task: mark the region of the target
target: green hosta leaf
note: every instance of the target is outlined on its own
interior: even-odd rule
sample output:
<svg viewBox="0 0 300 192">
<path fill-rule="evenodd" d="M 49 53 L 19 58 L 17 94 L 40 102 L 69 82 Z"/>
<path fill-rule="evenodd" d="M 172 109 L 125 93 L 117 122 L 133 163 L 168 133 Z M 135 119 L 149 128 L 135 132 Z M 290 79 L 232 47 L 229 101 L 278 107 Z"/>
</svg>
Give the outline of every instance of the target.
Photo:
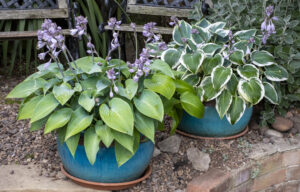
<svg viewBox="0 0 300 192">
<path fill-rule="evenodd" d="M 241 50 L 235 50 L 237 51 L 233 51 L 235 52 L 229 56 L 229 59 L 233 64 L 240 65 L 244 64 L 244 52 Z"/>
<path fill-rule="evenodd" d="M 177 49 L 169 49 L 165 50 L 162 54 L 161 59 L 165 62 L 171 67 L 175 67 L 180 63 L 179 61 L 181 56 L 181 52 Z"/>
<path fill-rule="evenodd" d="M 282 81 L 286 81 L 288 78 L 288 73 L 285 68 L 279 65 L 273 65 L 265 67 L 265 71 L 264 73 L 267 79 L 269 79 L 271 81 L 275 81 L 277 82 Z"/>
<path fill-rule="evenodd" d="M 67 83 L 63 83 L 59 86 L 54 86 L 53 91 L 53 93 L 56 99 L 58 100 L 61 105 L 63 105 L 71 98 L 75 91 L 71 89 L 73 88 Z"/>
<path fill-rule="evenodd" d="M 223 47 L 217 44 L 211 43 L 206 43 L 208 44 L 204 44 L 201 48 L 206 55 L 212 55 L 210 56 L 214 55 L 214 53 L 218 50 L 222 48 Z"/>
<path fill-rule="evenodd" d="M 194 92 L 194 88 L 189 84 L 186 82 L 185 81 L 176 79 L 175 82 L 176 86 L 176 90 L 178 93 L 182 93 L 187 91 L 192 92 Z"/>
<path fill-rule="evenodd" d="M 132 79 L 127 79 L 125 82 L 125 84 L 126 88 L 124 89 L 123 87 L 119 86 L 119 94 L 124 97 L 128 98 L 130 100 L 135 96 L 138 89 L 138 83 L 136 82 Z"/>
<path fill-rule="evenodd" d="M 232 102 L 228 111 L 226 115 L 226 117 L 230 124 L 234 124 L 240 120 L 244 113 L 246 108 L 246 104 L 243 99 L 242 99 L 239 97 L 233 97 Z"/>
<path fill-rule="evenodd" d="M 209 31 L 213 32 L 214 33 L 219 29 L 223 29 L 225 27 L 226 23 L 224 22 L 215 22 L 217 23 L 213 23 L 208 26 Z"/>
<path fill-rule="evenodd" d="M 170 127 L 171 129 L 170 134 L 174 134 L 180 122 L 181 118 L 178 114 L 177 110 L 175 109 L 177 108 L 171 108 L 173 109 L 168 112 L 168 117 L 169 115 L 172 119 L 171 124 L 170 122 Z"/>
<path fill-rule="evenodd" d="M 205 18 L 203 19 L 202 19 L 195 24 L 195 25 L 200 27 L 205 28 L 209 27 L 211 23 L 207 20 Z"/>
<path fill-rule="evenodd" d="M 111 85 L 111 82 L 106 78 L 101 78 L 101 79 L 97 81 L 96 86 L 97 93 L 99 93 L 103 91 L 105 89 Z"/>
<path fill-rule="evenodd" d="M 264 85 L 265 93 L 265 98 L 266 98 L 273 104 L 278 104 L 279 102 L 279 98 L 276 90 L 273 85 L 267 82 L 264 82 L 263 85 Z"/>
<path fill-rule="evenodd" d="M 42 98 L 41 99 L 37 104 L 31 118 L 31 120 L 30 122 L 32 123 L 45 117 L 51 113 L 59 104 L 57 100 L 55 98 L 53 94 L 51 93 L 52 94 L 48 94 Z"/>
<path fill-rule="evenodd" d="M 204 91 L 202 87 L 198 86 L 196 90 L 197 96 L 201 99 L 199 100 L 203 101 Z"/>
<path fill-rule="evenodd" d="M 228 82 L 226 86 L 229 91 L 230 91 L 232 95 L 236 95 L 235 94 L 237 90 L 239 80 L 238 79 L 234 73 L 233 73 L 230 80 Z"/>
<path fill-rule="evenodd" d="M 134 153 L 134 133 L 131 137 L 130 135 L 119 132 L 112 129 L 111 128 L 111 132 L 115 140 L 116 141 L 132 153 Z"/>
<path fill-rule="evenodd" d="M 39 120 L 32 123 L 31 124 L 30 128 L 30 132 L 36 131 L 42 129 L 44 126 L 49 116 L 47 116 Z"/>
<path fill-rule="evenodd" d="M 252 48 L 253 45 L 248 43 L 250 42 L 248 41 L 243 40 L 241 41 L 236 42 L 233 46 L 234 47 L 239 50 L 242 50 L 244 53 L 245 56 L 247 53 L 247 47 L 250 48 Z"/>
<path fill-rule="evenodd" d="M 218 90 L 224 87 L 230 79 L 232 74 L 232 70 L 231 68 L 227 68 L 223 66 L 218 66 L 214 68 L 212 72 L 212 76 L 211 76 L 214 89 L 217 90 Z"/>
<path fill-rule="evenodd" d="M 190 39 L 191 37 L 191 27 L 192 29 L 191 25 L 183 20 L 182 20 L 178 23 L 180 24 L 176 26 L 173 31 L 173 39 L 176 43 L 180 45 L 185 44 L 182 42 L 182 38 L 185 38 Z"/>
<path fill-rule="evenodd" d="M 181 79 L 188 83 L 189 84 L 193 86 L 197 86 L 199 83 L 201 79 L 201 78 L 200 76 L 196 74 L 190 73 L 187 72 Z"/>
<path fill-rule="evenodd" d="M 266 51 L 254 51 L 251 56 L 251 57 L 253 64 L 254 64 L 260 67 L 272 65 L 275 63 L 275 60 L 272 54 Z"/>
<path fill-rule="evenodd" d="M 217 66 L 222 66 L 224 62 L 224 58 L 219 54 L 217 54 L 213 57 L 206 57 L 203 62 L 202 67 L 205 74 L 205 75 L 209 75 L 211 74 L 213 69 Z"/>
<path fill-rule="evenodd" d="M 91 112 L 91 111 L 95 105 L 95 99 L 89 95 L 87 91 L 83 91 L 85 92 L 82 92 L 78 100 L 79 105 L 80 105 L 86 110 L 89 112 Z"/>
<path fill-rule="evenodd" d="M 113 99 L 109 101 L 109 105 L 103 103 L 100 107 L 99 112 L 102 119 L 109 127 L 115 130 L 126 134 L 131 135 L 133 134 L 134 123 L 134 119 L 133 112 L 129 104 L 125 101 L 120 98 L 113 98 Z"/>
<path fill-rule="evenodd" d="M 224 115 L 226 114 L 229 109 L 232 102 L 232 96 L 230 92 L 226 89 L 224 91 L 223 90 L 221 94 L 216 100 L 216 109 L 221 119 L 223 119 Z"/>
<path fill-rule="evenodd" d="M 96 134 L 95 129 L 94 127 L 91 127 L 87 129 L 84 134 L 84 146 L 87 157 L 91 165 L 93 165 L 95 163 L 98 151 L 99 151 L 100 137 Z"/>
<path fill-rule="evenodd" d="M 250 64 L 245 64 L 247 65 L 239 66 L 237 69 L 237 71 L 240 76 L 241 77 L 247 80 L 249 80 L 251 78 L 259 78 L 259 71 L 254 65 Z"/>
<path fill-rule="evenodd" d="M 174 79 L 175 77 L 172 71 L 172 70 L 169 65 L 165 62 L 161 60 L 156 60 L 150 65 L 150 69 L 156 71 L 158 71 Z M 178 59 L 179 61 L 179 58 Z"/>
<path fill-rule="evenodd" d="M 45 83 L 43 87 L 43 91 L 44 95 L 46 94 L 49 89 L 56 85 L 61 81 L 55 78 L 52 79 L 48 80 L 47 83 Z"/>
<path fill-rule="evenodd" d="M 197 118 L 202 118 L 204 114 L 204 106 L 198 96 L 193 93 L 187 91 L 187 92 L 182 93 L 180 97 L 181 104 L 184 110 L 191 115 Z"/>
<path fill-rule="evenodd" d="M 83 57 L 79 59 L 78 58 L 75 62 L 78 68 L 85 73 L 90 74 L 98 72 L 100 72 L 102 71 L 101 67 L 96 63 L 102 63 L 106 62 L 102 58 L 98 57 L 86 56 L 88 57 Z M 73 62 L 72 65 L 75 69 L 75 66 Z"/>
<path fill-rule="evenodd" d="M 216 34 L 221 37 L 224 38 L 228 36 L 229 32 L 229 30 L 219 29 L 217 29 L 215 33 Z"/>
<path fill-rule="evenodd" d="M 75 83 L 75 86 L 73 90 L 76 92 L 81 92 L 82 91 L 82 87 L 80 83 Z"/>
<path fill-rule="evenodd" d="M 203 53 L 199 52 L 195 52 L 197 53 L 185 53 L 181 56 L 180 61 L 183 66 L 191 72 L 196 73 L 197 73 L 201 65 L 204 58 L 203 55 L 204 57 Z"/>
<path fill-rule="evenodd" d="M 74 159 L 75 156 L 75 154 L 80 138 L 80 134 L 77 134 L 69 138 L 65 141 L 68 148 Z"/>
<path fill-rule="evenodd" d="M 37 67 L 38 70 L 42 72 L 45 71 L 56 73 L 60 71 L 59 70 L 58 66 L 59 65 L 60 68 L 63 69 L 64 69 L 62 64 L 60 62 L 58 65 L 56 64 L 58 63 L 50 63 L 49 67 L 48 65 L 46 69 L 45 64 L 42 64 Z"/>
<path fill-rule="evenodd" d="M 159 74 L 154 74 L 151 79 L 145 79 L 144 84 L 145 87 L 155 92 L 159 93 L 169 99 L 171 99 L 175 92 L 176 88 L 176 86 L 174 80 L 170 77 L 165 75 Z"/>
<path fill-rule="evenodd" d="M 72 113 L 72 109 L 70 108 L 64 108 L 59 110 L 58 110 L 53 113 L 49 118 L 47 121 L 44 131 L 44 135 L 45 134 L 49 133 L 54 130 L 62 127 L 66 125 L 69 121 L 71 117 Z"/>
<path fill-rule="evenodd" d="M 164 110 L 162 101 L 158 95 L 152 91 L 150 90 L 145 89 L 139 97 L 135 97 L 134 99 L 134 103 L 139 112 L 149 117 L 157 120 L 161 122 L 162 122 L 164 114 Z"/>
<path fill-rule="evenodd" d="M 257 78 L 251 78 L 251 79 L 247 81 L 245 80 L 240 80 L 238 86 L 238 91 L 241 97 L 247 101 L 254 105 L 260 102 L 263 98 L 265 94 L 264 86 L 263 85 L 261 81 Z"/>
<path fill-rule="evenodd" d="M 237 37 L 241 40 L 249 40 L 250 38 L 255 36 L 257 30 L 255 29 L 251 29 L 249 30 L 245 30 L 239 31 L 234 34 L 234 37 Z"/>
<path fill-rule="evenodd" d="M 94 76 L 90 77 L 82 81 L 81 80 L 81 85 L 83 89 L 83 90 L 95 93 L 96 92 L 99 90 L 97 85 L 98 85 L 99 80 L 101 80 L 101 78 L 97 76 Z"/>
<path fill-rule="evenodd" d="M 27 119 L 32 118 L 32 114 L 33 114 L 36 107 L 38 103 L 41 99 L 42 98 L 44 97 L 42 96 L 37 96 L 28 101 L 22 106 L 20 108 L 18 116 L 18 120 Z"/>
<path fill-rule="evenodd" d="M 135 115 L 135 128 L 142 134 L 149 139 L 154 143 L 155 141 L 154 142 L 155 129 L 154 120 L 150 118 L 145 116 L 142 114 L 138 112 L 136 112 Z"/>
<path fill-rule="evenodd" d="M 187 45 L 190 50 L 195 51 L 197 50 L 197 46 L 194 41 L 190 40 L 192 39 L 187 39 Z"/>
<path fill-rule="evenodd" d="M 200 44 L 206 42 L 208 42 L 210 38 L 211 35 L 210 34 L 208 30 L 204 28 L 194 25 L 193 24 L 192 29 L 196 29 L 198 32 L 198 34 L 194 33 L 193 35 L 192 33 L 192 39 L 196 44 Z"/>
<path fill-rule="evenodd" d="M 214 99 L 220 95 L 222 91 L 223 90 L 215 90 L 213 86 L 211 77 L 209 76 L 210 77 L 205 77 L 202 81 L 200 85 L 201 88 L 203 89 L 204 93 L 203 97 L 204 101 L 209 101 Z"/>
<path fill-rule="evenodd" d="M 66 133 L 65 140 L 67 140 L 71 137 L 79 133 L 84 130 L 91 125 L 93 119 L 93 115 L 89 115 L 85 112 L 83 108 L 79 107 L 78 109 L 74 111 L 68 124 L 67 127 Z"/>
<path fill-rule="evenodd" d="M 40 78 L 36 78 L 38 79 L 35 79 L 24 81 L 19 84 L 8 94 L 6 98 L 24 98 L 29 96 L 36 91 L 41 88 L 45 84 L 45 80 Z"/>
<path fill-rule="evenodd" d="M 111 145 L 114 139 L 113 134 L 112 136 L 111 128 L 110 128 L 101 121 L 97 121 L 95 126 L 95 130 L 98 136 L 99 136 L 101 140 L 107 148 Z"/>
</svg>

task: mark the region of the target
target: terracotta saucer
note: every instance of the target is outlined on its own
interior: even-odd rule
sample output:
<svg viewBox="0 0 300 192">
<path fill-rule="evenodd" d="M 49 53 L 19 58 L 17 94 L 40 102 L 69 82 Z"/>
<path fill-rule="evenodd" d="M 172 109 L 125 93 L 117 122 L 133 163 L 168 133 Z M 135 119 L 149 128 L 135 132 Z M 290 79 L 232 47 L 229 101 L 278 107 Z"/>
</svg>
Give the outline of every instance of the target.
<svg viewBox="0 0 300 192">
<path fill-rule="evenodd" d="M 244 135 L 249 131 L 247 130 L 249 130 L 248 125 L 243 131 L 235 135 L 226 137 L 208 137 L 198 136 L 191 134 L 178 130 L 176 130 L 177 133 L 182 135 L 188 137 L 196 139 L 214 140 L 227 140 L 234 139 L 240 137 Z"/>
<path fill-rule="evenodd" d="M 127 182 L 119 183 L 103 183 L 93 182 L 81 179 L 78 178 L 71 175 L 64 169 L 63 165 L 61 165 L 61 170 L 63 174 L 64 174 L 70 179 L 76 183 L 80 185 L 85 187 L 94 189 L 99 190 L 120 190 L 124 189 L 129 188 L 146 179 L 150 176 L 152 172 L 152 168 L 151 163 L 147 168 L 145 172 L 142 177 L 136 180 Z"/>
</svg>

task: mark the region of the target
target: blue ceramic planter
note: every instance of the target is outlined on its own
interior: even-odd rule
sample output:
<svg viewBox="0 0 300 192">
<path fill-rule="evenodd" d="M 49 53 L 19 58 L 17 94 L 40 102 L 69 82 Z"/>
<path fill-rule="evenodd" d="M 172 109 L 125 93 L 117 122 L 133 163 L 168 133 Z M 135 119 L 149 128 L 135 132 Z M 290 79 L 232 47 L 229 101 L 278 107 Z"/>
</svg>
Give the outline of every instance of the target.
<svg viewBox="0 0 300 192">
<path fill-rule="evenodd" d="M 191 116 L 185 112 L 184 112 L 178 129 L 186 133 L 192 134 L 197 136 L 208 137 L 225 137 L 232 136 L 239 133 L 243 131 L 251 119 L 253 108 L 246 108 L 245 112 L 242 117 L 236 124 L 232 125 L 227 121 L 226 117 L 225 116 L 222 120 L 220 118 L 215 108 L 215 107 L 206 106 L 205 109 L 204 117 L 200 119 Z"/>
<path fill-rule="evenodd" d="M 66 144 L 61 145 L 59 141 L 57 143 L 58 151 L 62 161 L 64 167 L 67 172 L 73 176 L 84 180 L 103 183 L 119 183 L 131 181 L 140 178 L 146 169 L 150 162 L 153 154 L 154 148 L 154 144 L 150 141 L 145 142 L 141 143 L 137 151 L 133 157 L 120 167 L 118 167 L 115 155 L 115 151 L 114 147 L 106 148 L 100 148 L 94 165 L 91 165 L 88 160 L 86 155 L 85 150 L 83 145 L 78 145 L 78 147 L 75 154 L 75 158 L 72 156 Z"/>
</svg>

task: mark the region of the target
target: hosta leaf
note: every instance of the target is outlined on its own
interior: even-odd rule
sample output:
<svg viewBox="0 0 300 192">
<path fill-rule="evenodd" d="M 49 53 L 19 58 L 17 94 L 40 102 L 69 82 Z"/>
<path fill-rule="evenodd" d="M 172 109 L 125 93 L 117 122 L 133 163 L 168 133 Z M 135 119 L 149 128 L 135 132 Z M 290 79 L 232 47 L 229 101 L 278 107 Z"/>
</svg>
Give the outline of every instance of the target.
<svg viewBox="0 0 300 192">
<path fill-rule="evenodd" d="M 187 91 L 183 93 L 182 93 L 180 97 L 181 104 L 184 110 L 191 115 L 197 118 L 202 118 L 204 114 L 204 106 L 198 96 L 193 93 Z"/>
<path fill-rule="evenodd" d="M 265 67 L 265 71 L 264 73 L 267 79 L 269 79 L 271 81 L 275 81 L 277 82 L 282 81 L 286 81 L 288 78 L 288 73 L 285 68 L 279 65 L 273 65 Z"/>
<path fill-rule="evenodd" d="M 170 134 L 174 134 L 180 122 L 181 118 L 178 113 L 176 109 L 177 108 L 171 108 L 173 109 L 168 112 L 168 117 L 169 115 L 172 119 L 171 123 L 170 124 L 170 129 L 171 127 Z"/>
<path fill-rule="evenodd" d="M 230 106 L 232 102 L 232 96 L 230 92 L 226 89 L 224 91 L 223 90 L 221 94 L 216 100 L 216 109 L 221 119 L 223 119 L 224 115 L 226 114 L 229 109 Z"/>
<path fill-rule="evenodd" d="M 127 79 L 125 82 L 125 86 L 127 87 L 123 88 L 122 86 L 119 86 L 119 93 L 120 95 L 125 97 L 129 99 L 130 100 L 134 97 L 138 89 L 138 83 L 136 82 L 132 79 Z"/>
<path fill-rule="evenodd" d="M 71 137 L 79 133 L 84 130 L 91 125 L 93 119 L 93 115 L 89 115 L 85 112 L 83 108 L 79 107 L 78 109 L 74 111 L 68 124 L 67 127 L 66 133 L 65 140 L 67 140 Z"/>
<path fill-rule="evenodd" d="M 111 128 L 110 128 L 101 121 L 97 121 L 95 126 L 95 130 L 97 134 L 100 138 L 104 145 L 108 148 L 112 143 L 114 139 L 113 134 L 112 136 Z"/>
<path fill-rule="evenodd" d="M 214 89 L 217 90 L 218 90 L 224 87 L 230 79 L 232 74 L 232 70 L 231 68 L 227 68 L 223 66 L 218 66 L 214 68 L 212 72 L 212 76 L 211 76 Z"/>
<path fill-rule="evenodd" d="M 266 51 L 254 51 L 251 56 L 251 57 L 253 64 L 254 64 L 260 67 L 272 65 L 275 63 L 275 60 L 272 54 Z"/>
<path fill-rule="evenodd" d="M 132 153 L 134 153 L 134 147 L 133 149 L 134 143 L 134 133 L 131 137 L 130 135 L 119 132 L 112 129 L 111 132 L 115 140 L 116 141 Z"/>
<path fill-rule="evenodd" d="M 189 84 L 193 86 L 197 86 L 199 83 L 201 79 L 201 78 L 200 76 L 196 74 L 190 73 L 187 72 L 181 79 L 188 83 Z"/>
<path fill-rule="evenodd" d="M 229 30 L 219 29 L 217 29 L 215 33 L 216 34 L 221 37 L 224 38 L 228 36 L 229 32 Z"/>
<path fill-rule="evenodd" d="M 133 134 L 134 123 L 134 119 L 133 112 L 129 104 L 125 101 L 120 98 L 113 98 L 113 99 L 109 101 L 109 105 L 103 103 L 100 107 L 99 112 L 102 119 L 109 127 L 115 130 L 126 134 L 131 135 Z"/>
<path fill-rule="evenodd" d="M 179 63 L 180 58 L 181 56 L 181 52 L 177 49 L 169 49 L 165 50 L 162 54 L 161 59 L 165 62 L 171 67 L 176 67 Z"/>
<path fill-rule="evenodd" d="M 170 98 L 174 95 L 176 88 L 176 86 L 174 80 L 170 77 L 165 75 L 159 74 L 154 74 L 151 79 L 145 79 L 144 84 L 145 87 L 155 92 L 159 93 L 164 96 L 168 99 L 172 99 Z"/>
<path fill-rule="evenodd" d="M 233 97 L 232 102 L 228 111 L 226 115 L 226 117 L 230 124 L 232 124 L 232 125 L 236 123 L 240 120 L 244 113 L 246 108 L 246 104 L 243 99 L 242 99 L 239 97 Z"/>
<path fill-rule="evenodd" d="M 45 83 L 43 87 L 43 91 L 44 95 L 46 94 L 48 90 L 60 82 L 57 78 L 54 78 L 49 80 L 48 79 L 47 83 Z"/>
<path fill-rule="evenodd" d="M 55 97 L 59 102 L 62 106 L 63 105 L 71 98 L 75 91 L 71 89 L 73 88 L 67 83 L 62 83 L 62 84 L 58 86 L 54 86 L 53 91 L 53 93 Z"/>
<path fill-rule="evenodd" d="M 217 23 L 213 23 L 208 26 L 209 30 L 210 31 L 214 33 L 219 29 L 223 29 L 225 27 L 226 23 L 224 22 L 215 22 Z"/>
<path fill-rule="evenodd" d="M 237 90 L 239 80 L 238 79 L 234 73 L 233 73 L 230 80 L 228 82 L 226 86 L 229 91 L 230 91 L 232 95 L 236 95 L 235 94 Z"/>
<path fill-rule="evenodd" d="M 72 113 L 72 109 L 70 108 L 65 108 L 58 110 L 53 113 L 49 118 L 45 126 L 44 133 L 45 134 L 49 133 L 54 130 L 62 127 L 66 125 L 69 121 L 71 117 Z"/>
<path fill-rule="evenodd" d="M 182 54 L 182 55 L 180 59 L 180 63 L 187 69 L 191 72 L 196 73 L 198 72 L 198 70 L 200 67 L 204 58 L 203 55 L 204 57 L 203 53 L 199 52 L 194 52 L 196 53 L 186 53 Z"/>
<path fill-rule="evenodd" d="M 80 134 L 77 134 L 69 138 L 65 141 L 68 148 L 74 159 L 75 156 L 75 154 L 80 138 Z"/>
<path fill-rule="evenodd" d="M 79 105 L 81 105 L 86 111 L 91 112 L 91 111 L 93 108 L 95 104 L 95 99 L 89 95 L 87 91 L 85 91 L 81 93 L 79 98 L 78 101 Z"/>
<path fill-rule="evenodd" d="M 32 123 L 45 117 L 51 113 L 59 104 L 57 100 L 55 98 L 53 94 L 51 93 L 52 94 L 48 94 L 42 98 L 41 99 L 37 104 L 31 118 L 31 120 L 30 122 Z"/>
<path fill-rule="evenodd" d="M 263 82 L 264 87 L 265 91 L 265 98 L 266 98 L 273 104 L 278 104 L 279 102 L 279 98 L 276 90 L 273 85 L 267 82 Z"/>
<path fill-rule="evenodd" d="M 36 131 L 42 129 L 44 126 L 49 116 L 47 116 L 39 120 L 32 123 L 31 122 L 30 128 L 30 132 Z"/>
<path fill-rule="evenodd" d="M 204 28 L 194 25 L 193 24 L 192 29 L 199 31 L 197 32 L 199 33 L 196 33 L 192 34 L 192 38 L 195 43 L 198 44 L 199 44 L 209 41 L 211 35 L 210 34 L 208 30 Z"/>
<path fill-rule="evenodd" d="M 241 40 L 249 40 L 250 38 L 255 36 L 257 30 L 255 29 L 251 29 L 249 30 L 245 30 L 239 31 L 234 34 L 234 37 L 237 37 Z"/>
<path fill-rule="evenodd" d="M 191 25 L 183 20 L 182 20 L 180 21 L 179 22 L 179 26 L 178 24 L 175 28 L 174 26 L 173 35 L 173 39 L 175 42 L 176 43 L 180 45 L 185 44 L 182 42 L 182 38 L 187 38 L 187 39 L 191 38 L 191 27 L 192 29 Z"/>
<path fill-rule="evenodd" d="M 87 157 L 91 165 L 93 165 L 95 163 L 98 151 L 99 151 L 100 137 L 96 134 L 95 129 L 94 127 L 91 127 L 87 129 L 84 134 L 84 146 Z"/>
<path fill-rule="evenodd" d="M 162 122 L 164 114 L 164 110 L 162 101 L 158 95 L 152 91 L 150 90 L 145 89 L 139 97 L 135 97 L 134 99 L 134 103 L 139 112 L 149 117 L 157 120 L 161 122 Z"/>
<path fill-rule="evenodd" d="M 38 103 L 41 99 L 42 98 L 44 97 L 40 95 L 41 96 L 36 96 L 28 101 L 20 107 L 19 113 L 18 116 L 18 120 L 27 119 L 31 118 Z"/>
<path fill-rule="evenodd" d="M 195 25 L 203 28 L 208 28 L 206 27 L 210 26 L 211 23 L 207 20 L 204 18 L 202 19 L 195 24 Z"/>
<path fill-rule="evenodd" d="M 176 79 L 175 82 L 176 86 L 176 90 L 178 93 L 182 93 L 187 91 L 192 92 L 194 92 L 194 88 L 189 84 L 186 82 L 185 81 Z"/>
<path fill-rule="evenodd" d="M 107 79 L 105 78 L 101 78 L 101 79 L 97 81 L 96 85 L 97 93 L 99 93 L 105 89 L 110 86 L 111 82 Z"/>
<path fill-rule="evenodd" d="M 76 92 L 81 92 L 82 91 L 82 87 L 80 83 L 75 83 L 75 86 L 73 90 Z"/>
<path fill-rule="evenodd" d="M 142 134 L 149 139 L 154 143 L 155 141 L 154 142 L 155 129 L 154 120 L 150 118 L 145 116 L 142 114 L 138 112 L 136 112 L 135 115 L 135 128 Z"/>
<path fill-rule="evenodd" d="M 249 80 L 249 79 L 254 77 L 259 78 L 259 71 L 254 65 L 250 64 L 245 64 L 247 65 L 239 66 L 237 69 L 237 71 L 240 76 L 241 77 L 247 80 Z"/>
<path fill-rule="evenodd" d="M 85 73 L 90 74 L 97 72 L 101 72 L 102 70 L 100 66 L 98 64 L 99 62 L 104 64 L 105 60 L 99 57 L 86 56 L 88 57 L 83 57 L 79 59 L 78 58 L 75 62 L 78 68 Z M 75 66 L 73 62 L 72 65 L 75 69 Z"/>
<path fill-rule="evenodd" d="M 206 57 L 203 62 L 202 67 L 205 74 L 205 75 L 209 75 L 211 74 L 213 69 L 217 66 L 222 66 L 224 62 L 224 58 L 219 54 L 217 54 L 213 57 Z"/>
<path fill-rule="evenodd" d="M 249 80 L 240 80 L 238 86 L 238 91 L 241 97 L 247 101 L 254 105 L 258 103 L 263 99 L 265 92 L 264 87 L 261 81 L 257 78 L 252 78 Z"/>
<path fill-rule="evenodd" d="M 45 84 L 45 80 L 40 78 L 36 78 L 38 79 L 35 79 L 24 81 L 19 84 L 8 94 L 6 98 L 23 98 L 27 97 L 36 91 L 40 88 Z"/>
<path fill-rule="evenodd" d="M 211 77 L 209 76 L 210 77 L 205 77 L 202 81 L 200 85 L 201 88 L 203 89 L 204 93 L 203 97 L 204 101 L 209 101 L 214 99 L 220 95 L 222 91 L 223 90 L 215 90 L 213 86 Z"/>
<path fill-rule="evenodd" d="M 209 44 L 204 44 L 201 48 L 206 55 L 214 55 L 214 53 L 218 50 L 222 48 L 223 47 L 217 44 L 211 43 L 207 43 Z"/>
<path fill-rule="evenodd" d="M 156 71 L 158 71 L 174 79 L 175 77 L 172 71 L 172 70 L 169 65 L 165 62 L 161 60 L 156 60 L 150 65 L 150 69 Z M 178 60 L 179 62 L 179 57 Z"/>
<path fill-rule="evenodd" d="M 229 57 L 229 59 L 233 64 L 240 65 L 244 64 L 244 52 L 241 50 L 235 50 Z"/>
<path fill-rule="evenodd" d="M 236 42 L 233 46 L 237 49 L 240 50 L 242 50 L 244 53 L 245 56 L 247 53 L 247 47 L 250 48 L 252 48 L 253 45 L 248 43 L 250 42 L 249 41 L 243 40 L 241 41 Z"/>
</svg>

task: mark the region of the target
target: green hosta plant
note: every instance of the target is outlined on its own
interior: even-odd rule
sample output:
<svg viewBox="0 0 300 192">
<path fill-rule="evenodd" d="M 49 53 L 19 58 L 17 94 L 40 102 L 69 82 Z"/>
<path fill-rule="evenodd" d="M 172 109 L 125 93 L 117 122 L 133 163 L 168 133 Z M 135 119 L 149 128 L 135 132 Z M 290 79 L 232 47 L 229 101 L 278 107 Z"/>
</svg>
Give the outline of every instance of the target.
<svg viewBox="0 0 300 192">
<path fill-rule="evenodd" d="M 90 163 L 94 164 L 101 142 L 107 147 L 114 145 L 117 162 L 120 166 L 130 159 L 137 150 L 142 137 L 154 141 L 155 130 L 162 127 L 165 112 L 172 114 L 174 101 L 173 96 L 178 86 L 173 70 L 166 63 L 159 60 L 150 60 L 150 49 L 144 49 L 135 63 L 125 62 L 119 59 L 111 59 L 110 55 L 115 50 L 120 50 L 117 31 L 113 30 L 113 39 L 111 43 L 111 48 L 106 59 L 99 57 L 94 45 L 89 40 L 87 44 L 89 56 L 74 60 L 65 45 L 61 29 L 50 20 L 45 20 L 38 34 L 38 48 L 46 48 L 46 52 L 38 54 L 40 59 L 50 58 L 48 62 L 38 67 L 39 71 L 31 75 L 18 85 L 8 94 L 7 98 L 19 98 L 23 100 L 19 112 L 18 119 L 30 119 L 31 131 L 38 130 L 44 127 L 44 134 L 56 132 L 61 142 L 65 142 L 74 157 L 81 135 L 83 136 L 86 154 Z M 189 103 L 191 97 L 196 103 L 201 104 L 200 99 L 194 94 L 186 92 L 182 97 L 182 106 L 196 116 L 201 116 L 203 108 Z M 76 37 L 91 39 L 86 32 L 87 19 L 79 15 L 76 19 L 76 28 L 71 30 L 71 34 Z M 119 27 L 120 23 L 115 18 L 111 18 L 108 23 L 114 29 Z M 60 55 L 65 56 L 68 65 L 62 65 L 59 61 Z M 173 124 L 174 129 L 178 125 L 179 121 L 177 118 Z M 147 36 L 149 41 L 155 36 L 151 33 L 153 37 Z M 136 25 L 132 24 L 133 29 Z"/>
<path fill-rule="evenodd" d="M 230 30 L 225 28 L 225 22 L 211 23 L 204 19 L 192 25 L 184 21 L 180 21 L 173 17 L 172 22 L 175 26 L 173 33 L 173 41 L 168 45 L 168 49 L 158 54 L 161 58 L 165 62 L 182 74 L 181 79 L 194 87 L 202 101 L 207 102 L 212 101 L 216 101 L 216 109 L 221 119 L 225 116 L 231 124 L 235 124 L 242 116 L 247 106 L 250 107 L 257 104 L 264 98 L 274 104 L 278 104 L 278 95 L 274 85 L 275 83 L 287 80 L 288 74 L 284 68 L 276 63 L 273 55 L 266 51 L 260 49 L 261 45 L 261 37 L 256 36 L 256 29 L 238 31 L 234 33 Z"/>
</svg>

